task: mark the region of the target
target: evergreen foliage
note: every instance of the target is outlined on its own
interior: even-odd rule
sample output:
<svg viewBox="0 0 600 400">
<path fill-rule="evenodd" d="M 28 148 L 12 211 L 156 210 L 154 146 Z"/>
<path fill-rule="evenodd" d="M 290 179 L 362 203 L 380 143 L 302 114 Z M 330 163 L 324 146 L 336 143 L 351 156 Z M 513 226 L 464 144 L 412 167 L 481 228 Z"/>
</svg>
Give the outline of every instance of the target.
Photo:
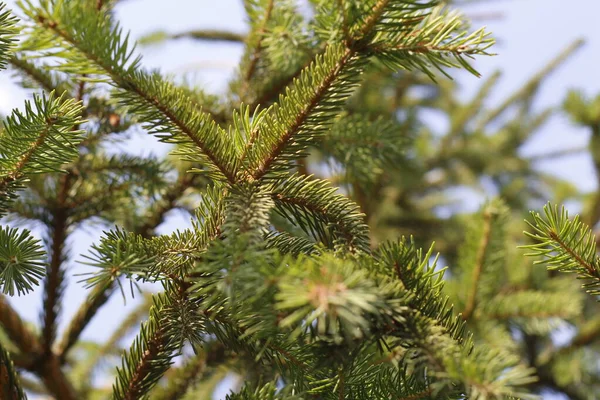
<svg viewBox="0 0 600 400">
<path fill-rule="evenodd" d="M 534 399 L 550 388 L 576 399 L 595 398 L 600 391 L 596 361 L 600 325 L 592 299 L 600 293 L 600 267 L 592 228 L 556 207 L 546 206 L 544 217 L 534 212 L 525 241 L 519 221 L 527 209 L 551 197 L 560 202 L 579 195 L 572 185 L 537 170 L 535 157 L 523 157 L 521 146 L 553 115 L 553 109 L 535 113 L 530 107 L 542 81 L 582 44 L 577 41 L 497 107 L 481 107 L 500 75 L 487 76 L 475 97 L 466 103 L 457 99 L 451 67 L 478 75 L 470 59 L 487 54 L 494 41 L 484 29 L 472 30 L 466 19 L 442 0 L 310 0 L 311 16 L 300 14 L 294 1 L 245 0 L 250 29 L 247 36 L 217 31 L 151 34 L 143 44 L 186 37 L 243 42 L 245 51 L 227 97 L 220 99 L 143 68 L 141 57 L 112 14 L 112 0 L 22 0 L 23 22 L 0 9 L 0 67 L 12 66 L 24 87 L 42 92 L 6 118 L 0 136 L 0 213 L 9 223 L 36 222 L 44 229 L 41 241 L 22 228 L 0 226 L 0 392 L 3 399 L 24 399 L 26 392 L 62 399 L 209 399 L 218 383 L 233 373 L 242 378 L 227 399 Z M 89 293 L 63 332 L 57 332 L 70 257 L 69 238 L 78 227 L 94 221 L 106 227 L 100 240 L 77 259 L 92 271 L 83 277 Z M 116 293 L 139 295 L 143 300 L 104 343 L 89 343 L 80 336 L 99 311 Z M 481 188 L 486 181 L 499 195 L 474 213 L 453 213 L 449 219 L 440 217 L 449 190 L 462 187 Z M 172 147 L 168 159 L 111 153 L 109 145 L 130 138 L 132 127 L 139 127 Z M 592 128 L 591 153 L 597 159 L 600 115 L 597 101 L 572 92 L 564 107 L 576 123 Z M 24 322 L 5 297 L 31 292 L 43 277 L 43 305 L 39 330 Z M 154 231 L 174 208 L 185 208 L 191 217 L 190 227 L 160 236 Z M 440 110 L 451 119 L 446 132 L 436 136 L 421 114 L 428 109 Z M 568 345 L 557 348 L 551 340 L 557 328 L 568 324 L 577 332 Z M 591 227 L 600 219 L 599 195 L 585 209 Z M 548 264 L 551 274 L 532 266 L 515 245 L 529 248 L 535 264 Z M 576 280 L 553 272 L 576 272 L 587 297 Z M 98 383 L 98 374 L 115 382 L 109 387 Z M 133 343 L 121 349 L 121 341 L 134 332 Z M 102 367 L 120 356 L 116 368 Z"/>
</svg>

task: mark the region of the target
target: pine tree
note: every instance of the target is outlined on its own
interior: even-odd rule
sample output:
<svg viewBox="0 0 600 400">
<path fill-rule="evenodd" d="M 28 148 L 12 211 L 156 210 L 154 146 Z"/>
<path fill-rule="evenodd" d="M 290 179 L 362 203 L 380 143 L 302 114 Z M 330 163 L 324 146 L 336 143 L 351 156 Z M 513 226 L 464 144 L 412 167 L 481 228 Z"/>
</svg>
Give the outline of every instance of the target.
<svg viewBox="0 0 600 400">
<path fill-rule="evenodd" d="M 0 213 L 10 225 L 0 227 L 0 345 L 2 399 L 22 399 L 25 392 L 61 399 L 209 399 L 217 384 L 232 371 L 242 379 L 228 399 L 457 399 L 534 398 L 548 388 L 575 398 L 595 398 L 600 392 L 595 350 L 600 325 L 594 312 L 600 274 L 595 238 L 585 224 L 552 204 L 529 218 L 528 237 L 522 235 L 524 213 L 549 199 L 560 202 L 580 195 L 572 185 L 536 170 L 536 160 L 556 154 L 524 158 L 519 149 L 556 111 L 533 112 L 532 103 L 543 80 L 582 44 L 576 41 L 504 102 L 495 107 L 481 107 L 500 75 L 487 76 L 475 97 L 465 104 L 457 98 L 451 67 L 477 74 L 470 59 L 488 54 L 493 41 L 484 29 L 475 30 L 445 2 L 420 0 L 310 0 L 311 16 L 301 14 L 293 1 L 245 0 L 250 29 L 247 35 L 208 30 L 148 36 L 146 44 L 183 38 L 243 42 L 245 52 L 227 96 L 220 98 L 148 70 L 113 15 L 114 0 L 24 0 L 19 4 L 22 22 L 4 10 L 0 16 L 0 64 L 16 70 L 25 88 L 35 88 L 33 100 L 7 117 L 0 135 Z M 107 227 L 100 241 L 77 259 L 94 271 L 84 277 L 88 295 L 63 332 L 56 332 L 72 249 L 68 240 L 77 226 L 99 220 Z M 130 291 L 143 299 L 104 344 L 81 340 L 83 330 L 111 297 Z M 481 189 L 485 179 L 498 194 L 477 213 L 457 213 L 443 219 L 438 211 L 447 204 L 447 191 L 461 186 Z M 127 138 L 137 126 L 173 149 L 167 160 L 110 153 L 110 144 Z M 599 119 L 597 101 L 572 93 L 564 105 L 575 121 L 592 129 L 591 152 L 596 154 Z M 39 328 L 24 322 L 5 297 L 29 293 L 42 280 L 44 299 Z M 192 227 L 161 236 L 155 230 L 175 207 L 189 210 Z M 450 117 L 449 131 L 436 136 L 421 114 L 434 108 Z M 569 345 L 557 349 L 550 338 L 556 328 L 569 323 L 577 332 Z M 600 220 L 599 196 L 585 210 L 590 227 Z M 41 241 L 18 224 L 33 220 L 45 228 Z M 547 263 L 550 271 L 534 266 L 515 246 L 529 248 L 537 263 Z M 101 361 L 121 357 L 117 368 L 101 369 Z M 148 282 L 161 290 L 139 293 L 137 289 Z M 584 281 L 583 290 L 574 278 L 554 271 L 573 272 Z M 119 346 L 132 331 L 137 336 L 124 350 Z M 112 387 L 98 383 L 97 375 L 113 380 Z M 438 251 L 450 269 L 441 268 Z"/>
</svg>

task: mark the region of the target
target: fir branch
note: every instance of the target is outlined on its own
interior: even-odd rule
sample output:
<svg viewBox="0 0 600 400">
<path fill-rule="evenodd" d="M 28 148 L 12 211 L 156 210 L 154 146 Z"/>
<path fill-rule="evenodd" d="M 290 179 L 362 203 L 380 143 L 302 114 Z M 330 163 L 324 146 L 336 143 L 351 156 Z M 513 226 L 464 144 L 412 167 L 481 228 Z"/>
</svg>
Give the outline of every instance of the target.
<svg viewBox="0 0 600 400">
<path fill-rule="evenodd" d="M 252 79 L 259 61 L 260 55 L 263 49 L 262 41 L 266 32 L 267 26 L 270 21 L 274 6 L 274 0 L 268 0 L 264 16 L 259 27 L 250 34 L 248 41 L 249 44 L 255 40 L 253 44 L 253 50 L 250 56 L 250 60 L 244 75 L 244 87 L 243 92 L 247 91 L 249 84 Z"/>
<path fill-rule="evenodd" d="M 0 2 L 0 69 L 4 69 L 6 66 L 10 56 L 10 53 L 14 48 L 15 37 L 18 32 L 16 25 L 18 21 L 9 11 L 5 10 L 5 4 Z"/>
<path fill-rule="evenodd" d="M 46 260 L 45 253 L 37 240 L 33 238 L 28 230 L 23 230 L 19 232 L 14 228 L 0 228 L 0 270 L 0 287 L 3 293 L 12 296 L 17 292 L 19 295 L 33 290 L 33 286 L 38 285 L 38 280 L 44 276 L 44 268 Z"/>
<path fill-rule="evenodd" d="M 196 328 L 195 326 L 184 326 L 188 321 L 180 318 L 173 319 L 172 311 L 178 311 L 181 302 L 185 303 L 187 299 L 186 293 L 187 285 L 183 284 L 174 284 L 165 293 L 153 296 L 153 306 L 150 311 L 149 319 L 143 324 L 138 335 L 128 353 L 123 355 L 121 368 L 117 368 L 117 379 L 113 387 L 113 396 L 115 400 L 137 400 L 145 396 L 172 364 L 172 360 L 183 345 L 181 334 L 186 335 L 185 330 Z"/>
<path fill-rule="evenodd" d="M 64 100 L 62 96 L 57 98 L 52 95 L 34 96 L 33 105 L 28 101 L 25 105 L 25 113 L 15 110 L 5 122 L 5 129 L 0 139 L 0 214 L 5 210 L 15 188 L 15 183 L 22 181 L 27 175 L 60 171 L 60 167 L 71 160 L 77 153 L 76 143 L 81 139 L 82 132 L 78 130 L 73 132 L 72 128 L 80 123 L 81 104 L 71 100 Z"/>
<path fill-rule="evenodd" d="M 516 292 L 496 296 L 481 307 L 485 310 L 482 314 L 487 319 L 495 319 L 504 320 L 526 318 L 529 320 L 558 318 L 568 320 L 572 320 L 579 316 L 584 300 L 582 292 L 566 293 L 537 290 L 522 290 Z"/>
<path fill-rule="evenodd" d="M 148 314 L 152 304 L 152 297 L 149 295 L 144 295 L 143 299 L 135 309 L 130 312 L 97 351 L 95 352 L 81 364 L 81 368 L 77 368 L 73 374 L 87 383 L 81 386 L 85 387 L 80 392 L 83 394 L 89 390 L 89 383 L 94 371 L 98 366 L 100 360 L 116 348 L 119 348 L 119 342 Z"/>
<path fill-rule="evenodd" d="M 261 93 L 256 100 L 252 102 L 249 108 L 252 109 L 256 109 L 257 107 L 267 105 L 275 101 L 282 92 L 282 91 L 299 78 L 303 70 L 308 67 L 313 63 L 314 63 L 318 55 L 324 54 L 324 49 L 323 51 L 318 52 L 312 57 L 301 67 L 287 77 L 278 81 L 271 85 L 266 90 Z M 248 142 L 249 144 L 253 143 L 256 137 L 251 137 Z M 253 132 L 255 136 L 259 133 L 257 132 Z"/>
<path fill-rule="evenodd" d="M 46 66 L 40 65 L 36 65 L 21 55 L 15 54 L 9 60 L 10 65 L 18 71 L 23 77 L 22 85 L 26 87 L 32 86 L 32 83 L 48 92 L 54 92 L 61 96 L 64 93 L 71 93 L 72 89 L 71 85 L 68 82 L 61 80 L 49 71 Z"/>
<path fill-rule="evenodd" d="M 462 314 L 463 319 L 467 321 L 475 309 L 477 290 L 479 284 L 479 280 L 484 264 L 485 257 L 491 234 L 492 228 L 492 222 L 493 214 L 489 209 L 484 212 L 484 223 L 483 232 L 477 253 L 476 262 L 475 266 L 473 270 L 472 285 L 470 289 L 465 308 Z"/>
<path fill-rule="evenodd" d="M 186 393 L 196 385 L 199 380 L 203 380 L 210 376 L 216 366 L 223 364 L 227 361 L 225 347 L 219 342 L 205 344 L 202 350 L 196 355 L 187 360 L 183 366 L 172 370 L 168 377 L 168 381 L 165 387 L 158 388 L 152 392 L 151 400 L 175 400 L 183 398 Z"/>
<path fill-rule="evenodd" d="M 41 348 L 41 345 L 38 339 L 24 323 L 20 316 L 8 302 L 5 296 L 0 295 L 0 322 L 3 329 L 11 340 L 23 354 L 35 354 L 39 352 Z"/>
<path fill-rule="evenodd" d="M 417 68 L 431 75 L 428 68 L 429 64 L 441 70 L 442 66 L 461 66 L 475 72 L 463 58 L 474 54 L 486 54 L 485 50 L 491 43 L 482 29 L 467 36 L 462 32 L 452 36 L 461 26 L 457 16 L 448 19 L 445 15 L 426 18 L 419 13 L 434 3 L 410 4 L 388 0 L 380 0 L 367 12 L 360 28 L 358 37 L 354 37 L 349 46 L 337 43 L 330 44 L 324 54 L 318 57 L 294 82 L 280 101 L 265 112 L 265 118 L 271 123 L 259 125 L 256 133 L 252 133 L 247 144 L 247 162 L 251 180 L 259 180 L 272 170 L 290 168 L 286 161 L 304 155 L 305 150 L 331 123 L 333 114 L 340 109 L 358 82 L 356 76 L 361 73 L 369 57 L 379 54 L 380 60 L 395 68 Z M 401 51 L 391 49 L 376 35 L 377 31 L 389 36 Z M 455 57 L 457 64 L 445 59 L 445 52 Z M 431 52 L 424 54 L 426 40 L 430 40 Z M 404 23 L 402 31 L 397 29 L 399 21 Z M 410 52 L 400 47 L 410 47 Z M 424 27 L 418 27 L 422 21 Z M 419 58 L 422 52 L 425 58 Z"/>
<path fill-rule="evenodd" d="M 77 400 L 78 398 L 72 385 L 67 377 L 62 370 L 58 358 L 53 355 L 35 365 L 33 370 L 41 379 L 47 389 L 55 398 L 63 400 Z"/>
<path fill-rule="evenodd" d="M 21 385 L 19 377 L 15 369 L 9 353 L 0 342 L 0 398 L 7 400 L 26 400 L 27 398 Z"/>
<path fill-rule="evenodd" d="M 113 389 L 115 399 L 125 399 L 136 400 L 149 391 L 169 367 L 176 352 L 182 348 L 184 339 L 190 341 L 193 345 L 197 345 L 203 330 L 200 321 L 190 314 L 197 312 L 198 305 L 187 297 L 187 291 L 190 285 L 181 279 L 171 276 L 172 284 L 168 284 L 165 293 L 154 296 L 153 300 L 154 304 L 150 311 L 150 316 L 147 322 L 142 325 L 140 333 L 127 354 L 123 357 L 122 368 L 118 370 L 118 377 Z M 203 249 L 220 234 L 223 210 L 218 191 L 207 193 L 204 199 L 203 206 L 199 208 L 198 213 L 202 218 L 195 227 L 198 232 L 199 240 L 194 246 L 197 251 Z M 189 277 L 189 272 L 181 274 L 184 279 Z"/>
<path fill-rule="evenodd" d="M 121 29 L 118 25 L 111 27 L 104 14 L 89 10 L 84 6 L 71 3 L 51 4 L 43 0 L 41 9 L 30 5 L 24 10 L 42 29 L 40 34 L 60 39 L 70 46 L 68 53 L 75 61 L 69 62 L 61 67 L 68 72 L 91 74 L 108 75 L 114 84 L 122 90 L 116 93 L 123 107 L 135 110 L 148 125 L 153 133 L 162 134 L 161 140 L 173 143 L 187 143 L 200 150 L 218 173 L 232 183 L 236 181 L 236 151 L 226 137 L 226 133 L 216 124 L 209 114 L 199 111 L 185 90 L 176 87 L 156 73 L 148 73 L 140 69 L 141 57 L 133 58 L 133 49 L 128 49 L 128 37 L 121 39 Z M 32 44 L 44 47 L 43 43 Z M 81 26 L 87 26 L 82 31 Z"/>
<path fill-rule="evenodd" d="M 596 252 L 596 242 L 590 228 L 583 224 L 578 216 L 570 220 L 566 210 L 563 206 L 559 211 L 558 207 L 547 204 L 544 208 L 544 217 L 532 211 L 533 222 L 527 221 L 533 232 L 524 232 L 537 243 L 520 247 L 531 251 L 527 256 L 541 256 L 545 259 L 534 261 L 534 264 L 546 264 L 550 270 L 557 270 L 563 272 L 570 272 L 578 274 L 579 278 L 587 281 L 582 285 L 590 295 L 600 295 L 600 258 Z"/>
<path fill-rule="evenodd" d="M 355 203 L 343 196 L 335 193 L 336 189 L 329 186 L 326 181 L 314 179 L 297 175 L 293 175 L 286 180 L 282 180 L 271 189 L 271 195 L 280 213 L 284 216 L 300 226 L 306 233 L 311 234 L 325 243 L 333 246 L 338 243 L 346 246 L 351 251 L 369 252 L 369 240 L 368 227 L 364 221 L 364 216 Z M 332 229 L 334 237 L 330 239 L 325 229 Z M 326 226 L 321 226 L 313 221 L 313 217 L 317 221 L 322 221 Z"/>
<path fill-rule="evenodd" d="M 114 281 L 109 281 L 101 285 L 95 286 L 73 318 L 63 336 L 61 343 L 58 347 L 58 354 L 62 362 L 66 361 L 66 355 L 69 350 L 76 341 L 83 330 L 91 320 L 99 308 L 103 306 L 110 297 L 113 292 L 114 286 Z M 151 233 L 156 226 L 162 221 L 162 216 L 174 207 L 176 199 L 194 182 L 194 175 L 186 174 L 167 194 L 162 200 L 164 203 L 160 207 L 156 208 L 147 216 L 143 225 L 135 230 L 144 237 L 151 238 Z M 129 318 L 134 318 L 137 314 L 133 313 Z M 129 324 L 123 322 L 122 326 L 129 326 Z M 118 330 L 115 335 L 120 337 L 120 333 Z M 113 343 L 110 339 L 107 343 Z M 140 309 L 145 310 L 146 306 Z M 104 351 L 108 348 L 103 347 Z"/>
<path fill-rule="evenodd" d="M 357 57 L 355 51 L 341 46 L 330 46 L 325 54 L 317 59 L 308 69 L 304 70 L 302 74 L 286 92 L 286 96 L 281 98 L 278 104 L 270 108 L 266 119 L 271 121 L 268 127 L 264 125 L 259 126 L 257 143 L 253 143 L 248 154 L 252 179 L 259 180 L 268 172 L 290 143 L 294 144 L 292 139 L 300 133 L 310 134 L 310 138 L 323 131 L 326 125 L 322 125 L 319 130 L 314 129 L 318 123 L 322 124 L 326 121 L 323 115 L 315 116 L 313 121 L 308 120 L 315 114 L 319 114 L 316 110 L 321 107 L 324 112 L 331 112 L 339 108 L 342 104 L 340 100 L 349 96 L 351 90 L 357 83 L 356 76 L 362 68 L 364 61 Z M 308 79 L 314 79 L 317 72 L 321 72 L 318 77 L 319 82 L 316 88 L 307 91 Z M 300 142 L 291 152 L 296 153 L 301 152 L 304 147 Z M 290 108 L 296 108 L 294 113 L 283 113 Z M 348 69 L 353 69 L 354 75 L 348 75 Z M 330 105 L 320 104 L 328 100 Z M 334 81 L 338 85 L 332 88 Z M 274 131 L 273 127 L 279 131 Z"/>
<path fill-rule="evenodd" d="M 113 292 L 114 286 L 112 282 L 106 286 L 97 286 L 93 288 L 74 315 L 64 333 L 60 342 L 57 347 L 56 354 L 63 364 L 66 361 L 67 353 L 78 340 L 82 332 L 101 307 L 106 303 Z"/>
</svg>

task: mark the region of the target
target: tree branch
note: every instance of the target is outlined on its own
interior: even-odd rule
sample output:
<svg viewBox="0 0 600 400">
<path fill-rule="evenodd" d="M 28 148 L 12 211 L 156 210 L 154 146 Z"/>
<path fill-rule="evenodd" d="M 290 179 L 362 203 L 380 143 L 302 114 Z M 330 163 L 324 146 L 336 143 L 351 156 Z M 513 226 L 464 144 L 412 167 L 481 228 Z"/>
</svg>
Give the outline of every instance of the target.
<svg viewBox="0 0 600 400">
<path fill-rule="evenodd" d="M 483 269 L 487 247 L 488 247 L 491 235 L 492 213 L 487 210 L 484 214 L 484 224 L 483 231 L 476 258 L 476 263 L 473 271 L 471 291 L 470 290 L 465 309 L 462 314 L 463 320 L 468 320 L 475 308 L 477 291 L 480 277 Z"/>
</svg>

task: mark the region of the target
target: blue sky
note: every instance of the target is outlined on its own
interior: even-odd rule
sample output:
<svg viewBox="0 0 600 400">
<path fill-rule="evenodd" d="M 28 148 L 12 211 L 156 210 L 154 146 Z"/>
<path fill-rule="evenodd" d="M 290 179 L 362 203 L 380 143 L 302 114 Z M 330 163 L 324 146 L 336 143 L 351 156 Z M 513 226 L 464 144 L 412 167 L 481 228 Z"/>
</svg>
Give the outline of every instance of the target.
<svg viewBox="0 0 600 400">
<path fill-rule="evenodd" d="M 475 66 L 485 77 L 497 69 L 504 71 L 500 83 L 489 99 L 491 103 L 497 103 L 517 89 L 534 73 L 575 39 L 582 37 L 587 40 L 586 45 L 544 83 L 536 108 L 560 105 L 568 88 L 579 88 L 589 95 L 600 93 L 599 65 L 600 61 L 600 29 L 597 22 L 600 11 L 600 0 L 537 0 L 489 1 L 483 0 L 480 5 L 465 8 L 467 14 L 478 15 L 500 12 L 502 18 L 473 23 L 477 27 L 484 22 L 499 41 L 494 50 L 498 55 L 477 60 Z M 245 16 L 239 0 L 125 0 L 116 9 L 118 17 L 135 38 L 156 29 L 162 29 L 172 33 L 197 28 L 216 28 L 245 32 Z M 156 48 L 141 48 L 145 65 L 175 74 L 192 73 L 199 85 L 208 91 L 217 92 L 224 89 L 227 77 L 234 71 L 242 49 L 240 45 L 234 44 L 201 43 L 188 40 L 182 40 Z M 564 117 L 557 117 L 544 127 L 526 150 L 533 153 L 584 145 L 588 139 L 588 133 L 573 127 Z M 583 190 L 594 190 L 595 180 L 590 160 L 587 156 L 565 158 L 543 165 L 544 169 L 573 180 Z M 114 296 L 84 333 L 84 337 L 90 339 L 104 339 L 116 327 L 125 308 L 130 308 L 135 304 L 131 300 L 124 306 L 121 296 Z M 5 71 L 0 76 L 0 111 L 6 113 L 12 108 L 21 106 L 26 94 L 11 83 L 10 74 Z M 64 298 L 61 326 L 66 324 L 79 305 L 86 292 L 75 278 L 69 278 L 71 285 Z M 41 303 L 41 290 L 27 296 L 12 299 L 12 303 L 28 320 L 37 322 Z M 101 233 L 96 229 L 89 229 L 73 238 L 74 255 L 83 253 Z M 457 74 L 464 96 L 470 96 L 480 83 L 477 79 L 465 74 Z M 160 229 L 166 233 L 186 222 L 176 216 Z M 147 141 L 148 147 L 139 150 L 163 152 L 153 141 Z M 82 267 L 72 262 L 69 275 L 83 271 Z M 14 1 L 8 0 L 9 9 L 14 7 Z"/>
</svg>

